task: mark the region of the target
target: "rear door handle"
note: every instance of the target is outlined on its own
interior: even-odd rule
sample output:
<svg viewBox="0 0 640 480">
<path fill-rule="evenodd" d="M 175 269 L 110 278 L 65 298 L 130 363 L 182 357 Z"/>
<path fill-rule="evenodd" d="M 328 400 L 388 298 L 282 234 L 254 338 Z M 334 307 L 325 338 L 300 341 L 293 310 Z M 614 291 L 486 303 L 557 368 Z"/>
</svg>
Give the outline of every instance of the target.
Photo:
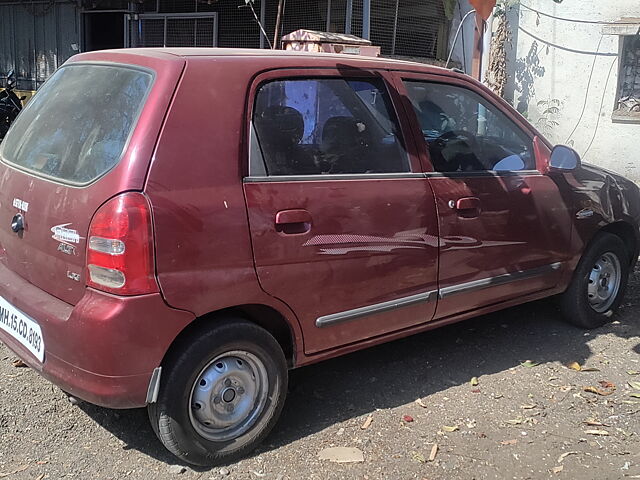
<svg viewBox="0 0 640 480">
<path fill-rule="evenodd" d="M 289 210 L 283 210 L 276 213 L 275 222 L 276 231 L 289 235 L 304 234 L 310 231 L 312 223 L 312 219 L 311 215 L 307 210 L 301 209 L 291 209 Z"/>
</svg>

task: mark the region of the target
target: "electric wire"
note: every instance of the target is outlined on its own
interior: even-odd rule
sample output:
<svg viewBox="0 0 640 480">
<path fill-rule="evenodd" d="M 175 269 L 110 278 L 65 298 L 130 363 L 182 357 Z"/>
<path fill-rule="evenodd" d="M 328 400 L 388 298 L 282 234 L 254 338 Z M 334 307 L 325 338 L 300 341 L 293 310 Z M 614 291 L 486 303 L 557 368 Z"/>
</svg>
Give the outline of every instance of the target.
<svg viewBox="0 0 640 480">
<path fill-rule="evenodd" d="M 452 44 L 447 60 L 445 64 L 445 68 L 448 68 L 449 63 L 458 38 L 459 34 L 464 23 L 468 16 L 477 11 L 473 9 L 468 12 L 465 15 L 461 21 L 460 24 L 457 29 Z"/>
<path fill-rule="evenodd" d="M 606 81 L 604 86 L 602 95 L 600 105 L 598 112 L 596 125 L 594 129 L 593 135 L 586 149 L 582 155 L 583 158 L 585 158 L 593 143 L 596 137 L 600 121 L 605 95 L 607 91 L 607 88 L 612 71 L 617 59 L 614 59 L 610 67 Z"/>
<path fill-rule="evenodd" d="M 594 56 L 592 64 L 587 83 L 586 92 L 585 90 L 584 100 L 580 114 L 577 122 L 573 129 L 567 138 L 564 143 L 567 144 L 570 139 L 577 129 L 583 117 L 585 112 L 588 99 L 588 93 L 590 88 L 595 66 L 598 56 L 597 54 L 599 51 L 604 35 L 601 35 L 596 49 L 596 53 Z"/>
<path fill-rule="evenodd" d="M 463 70 L 466 71 L 467 60 L 466 55 L 466 46 L 465 42 L 464 27 L 462 30 L 462 35 L 461 39 L 462 45 Z M 461 23 L 463 22 L 462 7 L 460 1 L 460 0 L 457 1 L 458 8 L 458 12 Z"/>
<path fill-rule="evenodd" d="M 520 2 L 520 6 L 521 6 L 539 15 L 551 18 L 557 20 L 570 22 L 575 23 L 593 24 L 602 25 L 637 25 L 640 23 L 638 21 L 632 22 L 634 21 L 626 22 L 622 21 L 618 22 L 604 21 L 598 21 L 578 19 L 573 19 L 555 16 L 535 9 L 528 6 Z"/>
<path fill-rule="evenodd" d="M 258 25 L 260 29 L 262 34 L 266 40 L 268 44 L 270 49 L 274 49 L 271 42 L 263 26 L 254 9 L 253 4 L 253 0 L 245 0 L 246 6 L 247 4 L 250 8 L 252 12 L 256 22 Z"/>
</svg>

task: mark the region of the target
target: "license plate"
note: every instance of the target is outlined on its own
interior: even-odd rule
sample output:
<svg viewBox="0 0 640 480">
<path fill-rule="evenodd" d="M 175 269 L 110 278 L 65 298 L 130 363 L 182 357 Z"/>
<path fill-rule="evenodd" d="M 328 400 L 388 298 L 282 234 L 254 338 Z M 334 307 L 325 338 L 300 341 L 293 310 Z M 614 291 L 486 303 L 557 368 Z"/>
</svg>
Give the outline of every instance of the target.
<svg viewBox="0 0 640 480">
<path fill-rule="evenodd" d="M 4 330 L 26 348 L 42 363 L 44 359 L 44 343 L 40 326 L 32 319 L 12 305 L 0 296 L 0 329 Z"/>
</svg>

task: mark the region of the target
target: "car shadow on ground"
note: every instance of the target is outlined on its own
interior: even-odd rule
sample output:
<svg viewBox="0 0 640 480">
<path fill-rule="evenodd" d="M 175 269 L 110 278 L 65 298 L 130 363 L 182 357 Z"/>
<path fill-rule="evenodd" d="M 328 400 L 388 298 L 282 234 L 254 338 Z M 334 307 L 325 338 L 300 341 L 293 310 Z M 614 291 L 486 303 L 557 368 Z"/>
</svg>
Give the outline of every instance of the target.
<svg viewBox="0 0 640 480">
<path fill-rule="evenodd" d="M 627 294 L 613 324 L 593 330 L 588 333 L 564 323 L 554 302 L 547 300 L 516 307 L 382 345 L 299 369 L 291 373 L 290 391 L 281 419 L 259 452 L 279 447 L 322 430 L 334 424 L 382 409 L 393 408 L 467 382 L 474 376 L 489 375 L 507 370 L 529 359 L 537 362 L 586 363 L 592 354 L 588 344 L 594 337 L 612 333 L 623 338 L 640 337 L 640 323 L 637 319 L 640 308 L 640 268 L 631 277 Z M 135 449 L 166 463 L 176 463 L 176 459 L 163 448 L 152 431 L 144 409 L 121 411 L 110 410 L 83 403 L 82 410 L 95 421 L 123 441 L 126 449 Z M 635 344 L 634 351 L 640 353 L 640 344 Z"/>
</svg>

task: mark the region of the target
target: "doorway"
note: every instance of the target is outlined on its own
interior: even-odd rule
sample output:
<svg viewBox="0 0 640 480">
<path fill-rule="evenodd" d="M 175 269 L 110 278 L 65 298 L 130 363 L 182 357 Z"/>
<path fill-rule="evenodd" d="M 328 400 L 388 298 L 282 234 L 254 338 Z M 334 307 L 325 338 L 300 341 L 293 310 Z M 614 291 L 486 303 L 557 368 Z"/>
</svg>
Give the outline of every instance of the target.
<svg viewBox="0 0 640 480">
<path fill-rule="evenodd" d="M 84 33 L 83 37 L 84 43 L 84 47 L 83 51 L 90 51 L 108 49 L 121 48 L 125 47 L 125 12 L 86 12 L 83 16 L 84 26 Z"/>
</svg>

